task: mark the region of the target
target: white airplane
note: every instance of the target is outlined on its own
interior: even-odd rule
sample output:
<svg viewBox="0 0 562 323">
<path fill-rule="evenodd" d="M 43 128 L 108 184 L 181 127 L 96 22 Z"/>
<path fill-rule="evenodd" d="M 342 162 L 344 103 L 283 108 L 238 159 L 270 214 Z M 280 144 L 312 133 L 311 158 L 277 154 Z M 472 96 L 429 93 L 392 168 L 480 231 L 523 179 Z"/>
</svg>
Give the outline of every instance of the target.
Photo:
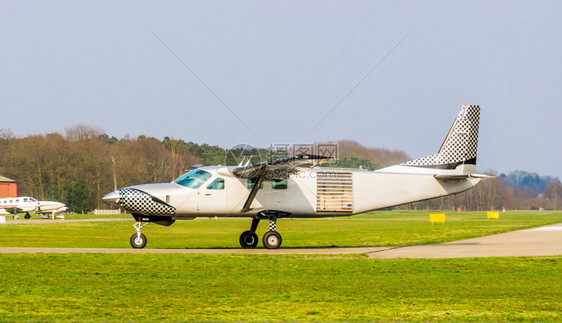
<svg viewBox="0 0 562 323">
<path fill-rule="evenodd" d="M 30 212 L 34 212 L 37 214 L 50 214 L 54 218 L 55 214 L 66 211 L 68 209 L 64 203 L 53 201 L 39 201 L 32 197 L 26 196 L 21 197 L 17 197 L 5 198 L 0 199 L 0 214 L 9 214 L 8 210 L 13 213 L 22 212 L 26 212 L 28 216 Z"/>
<path fill-rule="evenodd" d="M 131 213 L 138 222 L 134 225 L 137 232 L 132 235 L 130 241 L 133 248 L 144 248 L 147 242 L 146 236 L 142 233 L 142 228 L 150 222 L 168 226 L 179 220 L 187 220 L 199 217 L 252 217 L 250 230 L 243 232 L 238 240 L 243 248 L 255 248 L 259 242 L 255 232 L 260 220 L 269 220 L 269 230 L 263 237 L 263 245 L 269 249 L 279 248 L 282 241 L 281 235 L 276 231 L 277 218 L 309 218 L 347 216 L 409 203 L 463 192 L 475 186 L 480 180 L 490 176 L 475 174 L 479 124 L 480 106 L 463 106 L 437 154 L 432 155 L 374 171 L 320 168 L 315 167 L 331 158 L 315 155 L 298 155 L 245 166 L 204 166 L 186 173 L 171 183 L 136 185 L 117 190 L 106 195 L 103 200 L 116 203 Z"/>
<path fill-rule="evenodd" d="M 39 201 L 40 206 L 39 207 L 36 212 L 38 214 L 46 215 L 54 219 L 56 214 L 67 211 L 69 209 L 68 208 L 64 203 L 55 201 Z M 57 218 L 64 218 L 64 216 L 60 215 L 61 216 L 57 216 Z"/>
<path fill-rule="evenodd" d="M 15 197 L 13 198 L 4 198 L 0 199 L 0 208 L 4 210 L 5 212 L 9 210 L 15 212 L 31 212 L 31 211 L 35 212 L 39 206 L 39 202 L 35 199 L 31 197 Z"/>
</svg>

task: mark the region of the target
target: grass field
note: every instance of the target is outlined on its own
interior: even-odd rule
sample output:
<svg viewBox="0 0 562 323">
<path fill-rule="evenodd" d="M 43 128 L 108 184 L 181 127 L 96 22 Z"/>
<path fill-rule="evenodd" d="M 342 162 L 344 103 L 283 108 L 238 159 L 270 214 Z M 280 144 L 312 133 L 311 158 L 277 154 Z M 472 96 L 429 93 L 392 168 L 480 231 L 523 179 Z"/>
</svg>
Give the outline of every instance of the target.
<svg viewBox="0 0 562 323">
<path fill-rule="evenodd" d="M 562 212 L 506 212 L 500 214 L 500 219 L 486 219 L 486 212 L 447 213 L 447 223 L 432 225 L 428 220 L 428 212 L 393 212 L 377 212 L 344 218 L 299 220 L 279 219 L 277 229 L 283 236 L 282 248 L 323 247 L 338 246 L 342 247 L 359 246 L 388 246 L 439 243 L 482 236 L 531 227 L 562 222 Z M 134 232 L 132 217 L 130 221 L 90 222 L 63 222 L 66 220 L 47 220 L 39 224 L 18 224 L 0 225 L 0 247 L 53 247 L 130 248 L 129 239 Z M 151 223 L 142 230 L 148 238 L 147 248 L 240 248 L 238 241 L 240 233 L 250 228 L 250 219 L 197 219 L 190 221 L 178 221 L 168 228 Z M 257 234 L 260 238 L 268 228 L 267 221 L 261 221 Z M 89 216 L 99 218 L 104 216 Z"/>
<path fill-rule="evenodd" d="M 143 321 L 163 320 L 198 321 L 524 321 L 562 321 L 562 256 L 546 257 L 443 259 L 369 259 L 364 255 L 205 255 L 183 254 L 0 254 L 0 321 L 28 320 Z M 348 246 L 380 246 L 437 243 L 562 222 L 562 212 L 506 212 L 497 220 L 485 219 L 485 212 L 463 213 L 447 213 L 447 223 L 430 225 L 427 212 L 377 212 L 348 218 L 303 220 L 281 219 L 277 227 L 283 235 L 283 247 Z M 0 226 L 0 247 L 85 247 L 130 248 L 128 240 L 133 231 L 132 221 L 117 220 L 108 222 L 68 222 L 52 220 L 37 224 L 9 224 Z M 178 221 L 169 228 L 151 224 L 144 229 L 151 248 L 239 248 L 238 235 L 249 227 L 248 219 Z M 258 231 L 261 236 L 268 227 L 263 222 Z"/>
<path fill-rule="evenodd" d="M 238 321 L 433 321 L 561 321 L 562 257 L 446 259 L 404 259 L 386 260 L 368 259 L 362 256 L 231 255 L 147 254 L 1 254 L 0 320 L 51 320 L 140 321 L 145 320 Z"/>
</svg>

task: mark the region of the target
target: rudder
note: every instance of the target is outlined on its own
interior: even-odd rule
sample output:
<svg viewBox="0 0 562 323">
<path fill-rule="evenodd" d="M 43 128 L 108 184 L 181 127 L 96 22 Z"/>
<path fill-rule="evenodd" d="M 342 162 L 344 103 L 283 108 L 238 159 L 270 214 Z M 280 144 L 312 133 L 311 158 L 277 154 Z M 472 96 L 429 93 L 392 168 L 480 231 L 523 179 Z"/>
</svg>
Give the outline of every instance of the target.
<svg viewBox="0 0 562 323">
<path fill-rule="evenodd" d="M 469 174 L 475 171 L 477 153 L 480 111 L 480 106 L 475 105 L 463 106 L 460 111 L 442 145 L 438 153 L 436 154 L 413 160 L 403 163 L 400 165 L 427 168 L 455 170 L 458 166 L 463 165 L 462 174 Z"/>
</svg>

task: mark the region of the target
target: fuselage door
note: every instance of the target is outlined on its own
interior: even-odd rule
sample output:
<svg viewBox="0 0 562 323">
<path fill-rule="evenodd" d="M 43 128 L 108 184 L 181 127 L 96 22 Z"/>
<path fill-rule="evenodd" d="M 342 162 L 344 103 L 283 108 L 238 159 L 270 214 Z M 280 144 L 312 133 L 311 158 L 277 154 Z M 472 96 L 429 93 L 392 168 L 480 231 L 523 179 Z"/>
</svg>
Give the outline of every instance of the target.
<svg viewBox="0 0 562 323">
<path fill-rule="evenodd" d="M 213 181 L 206 185 L 203 185 L 199 188 L 197 198 L 198 214 L 213 216 L 217 214 L 223 214 L 227 212 L 226 207 L 226 186 L 225 179 L 221 177 L 216 177 Z"/>
</svg>

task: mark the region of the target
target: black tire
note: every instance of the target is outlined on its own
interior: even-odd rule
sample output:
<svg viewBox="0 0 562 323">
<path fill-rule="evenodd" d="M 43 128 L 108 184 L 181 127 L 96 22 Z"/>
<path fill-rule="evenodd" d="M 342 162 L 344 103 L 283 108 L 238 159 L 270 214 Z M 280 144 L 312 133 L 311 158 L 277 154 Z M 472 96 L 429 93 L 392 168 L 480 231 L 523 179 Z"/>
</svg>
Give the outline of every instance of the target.
<svg viewBox="0 0 562 323">
<path fill-rule="evenodd" d="M 133 248 L 137 248 L 140 249 L 145 247 L 147 243 L 147 239 L 145 235 L 141 233 L 139 238 L 136 232 L 131 236 L 130 241 L 130 243 Z"/>
<path fill-rule="evenodd" d="M 269 231 L 263 235 L 263 245 L 268 249 L 277 249 L 281 246 L 282 240 L 282 238 L 280 234 L 276 231 Z"/>
<path fill-rule="evenodd" d="M 256 233 L 248 230 L 248 231 L 243 232 L 240 236 L 239 241 L 241 246 L 245 249 L 252 249 L 256 247 L 258 243 L 258 237 Z"/>
</svg>

